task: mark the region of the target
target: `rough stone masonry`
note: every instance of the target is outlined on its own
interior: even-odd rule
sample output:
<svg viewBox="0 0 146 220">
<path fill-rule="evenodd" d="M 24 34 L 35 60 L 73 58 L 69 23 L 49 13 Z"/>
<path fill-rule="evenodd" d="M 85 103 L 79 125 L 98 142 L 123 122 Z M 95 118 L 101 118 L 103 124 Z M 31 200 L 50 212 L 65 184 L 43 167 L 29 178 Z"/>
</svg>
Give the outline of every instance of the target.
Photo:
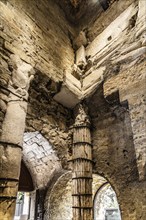
<svg viewBox="0 0 146 220">
<path fill-rule="evenodd" d="M 91 123 L 91 132 L 93 149 L 93 174 L 98 174 L 112 186 L 116 193 L 121 213 L 122 220 L 146 220 L 146 214 L 146 80 L 146 29 L 145 25 L 146 15 L 146 4 L 144 0 L 87 1 L 56 1 L 50 0 L 34 1 L 22 0 L 18 1 L 12 0 L 0 0 L 0 112 L 0 220 L 8 220 L 13 219 L 15 208 L 15 203 L 19 179 L 21 159 L 23 160 L 31 175 L 35 189 L 33 193 L 34 197 L 34 209 L 30 209 L 35 219 L 41 220 L 43 219 L 64 220 L 64 216 L 71 216 L 71 206 L 64 202 L 72 200 L 67 196 L 71 194 L 71 187 L 65 184 L 72 178 L 67 177 L 72 165 L 68 162 L 72 157 L 73 152 L 72 145 L 73 138 L 71 128 L 74 123 L 76 106 L 80 103 L 88 107 L 88 112 Z M 60 201 L 59 212 L 55 215 L 57 193 L 53 189 L 61 187 L 62 181 L 64 185 L 64 197 L 60 192 L 59 201 Z M 40 202 L 44 205 L 39 206 Z"/>
</svg>

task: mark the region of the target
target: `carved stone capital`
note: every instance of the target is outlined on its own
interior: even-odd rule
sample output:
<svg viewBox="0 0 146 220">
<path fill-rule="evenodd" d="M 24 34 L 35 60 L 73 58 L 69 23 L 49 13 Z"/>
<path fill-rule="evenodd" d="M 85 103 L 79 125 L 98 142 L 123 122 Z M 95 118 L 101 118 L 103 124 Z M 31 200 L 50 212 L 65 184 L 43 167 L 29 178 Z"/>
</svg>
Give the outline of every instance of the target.
<svg viewBox="0 0 146 220">
<path fill-rule="evenodd" d="M 89 126 L 90 124 L 90 122 L 89 117 L 87 111 L 88 113 L 88 110 L 86 106 L 81 104 L 79 104 L 77 108 L 75 120 L 74 126 L 80 126 L 84 125 L 82 126 L 86 125 Z"/>
</svg>

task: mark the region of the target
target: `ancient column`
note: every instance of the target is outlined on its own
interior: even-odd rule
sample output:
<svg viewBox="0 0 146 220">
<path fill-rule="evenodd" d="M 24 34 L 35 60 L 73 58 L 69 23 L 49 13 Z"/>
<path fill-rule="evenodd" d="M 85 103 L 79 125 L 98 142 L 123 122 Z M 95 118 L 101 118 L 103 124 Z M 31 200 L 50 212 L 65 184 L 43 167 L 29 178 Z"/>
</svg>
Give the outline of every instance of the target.
<svg viewBox="0 0 146 220">
<path fill-rule="evenodd" d="M 73 215 L 73 220 L 91 220 L 93 219 L 92 214 L 92 148 L 91 141 L 90 124 L 89 119 L 85 111 L 85 109 L 81 104 L 78 108 L 78 113 L 76 117 L 74 126 L 73 127 L 73 137 L 72 168 L 72 199 L 73 207 L 72 205 Z"/>
<path fill-rule="evenodd" d="M 6 88 L 9 93 L 6 113 L 5 116 L 2 127 L 2 132 L 0 138 L 0 220 L 13 220 L 14 216 L 15 208 L 15 203 L 17 194 L 19 178 L 21 161 L 23 137 L 25 126 L 25 121 L 27 109 L 28 90 L 30 81 L 33 77 L 34 73 L 32 66 L 24 62 L 16 55 L 11 56 L 10 68 L 12 73 L 8 88 Z"/>
</svg>

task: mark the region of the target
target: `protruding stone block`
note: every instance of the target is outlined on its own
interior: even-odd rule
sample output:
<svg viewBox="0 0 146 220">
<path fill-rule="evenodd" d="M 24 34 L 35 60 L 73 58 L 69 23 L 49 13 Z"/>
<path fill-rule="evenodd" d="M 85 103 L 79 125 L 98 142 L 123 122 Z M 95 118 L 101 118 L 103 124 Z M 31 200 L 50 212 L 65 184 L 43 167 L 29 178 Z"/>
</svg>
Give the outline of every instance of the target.
<svg viewBox="0 0 146 220">
<path fill-rule="evenodd" d="M 85 51 L 85 47 L 82 45 L 76 52 L 76 65 L 82 68 L 82 67 L 86 65 Z"/>
<path fill-rule="evenodd" d="M 62 85 L 61 91 L 57 94 L 54 96 L 54 99 L 58 102 L 62 104 L 62 105 L 66 107 L 71 108 L 75 107 L 80 101 L 76 95 L 67 88 L 68 87 L 64 85 L 63 87 Z"/>
</svg>

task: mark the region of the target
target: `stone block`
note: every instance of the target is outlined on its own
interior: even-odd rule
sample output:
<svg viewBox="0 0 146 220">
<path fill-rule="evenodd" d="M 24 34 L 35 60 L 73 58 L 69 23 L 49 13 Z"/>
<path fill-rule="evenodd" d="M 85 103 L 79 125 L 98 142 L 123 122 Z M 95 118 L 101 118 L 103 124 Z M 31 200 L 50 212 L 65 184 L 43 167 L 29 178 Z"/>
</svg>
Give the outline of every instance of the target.
<svg viewBox="0 0 146 220">
<path fill-rule="evenodd" d="M 76 65 L 80 67 L 82 67 L 86 65 L 86 60 L 85 47 L 82 45 L 76 52 Z"/>
<path fill-rule="evenodd" d="M 133 3 L 121 14 L 112 22 L 111 23 L 101 34 L 97 36 L 87 48 L 86 52 L 87 54 L 87 56 L 93 56 L 95 55 L 103 49 L 105 49 L 107 45 L 113 41 L 117 38 L 119 37 L 122 32 L 123 31 L 128 27 L 130 18 L 137 13 L 138 10 L 135 4 Z"/>
<path fill-rule="evenodd" d="M 106 67 L 102 67 L 98 69 L 92 71 L 92 73 L 88 75 L 88 76 L 83 79 L 83 91 L 87 90 L 88 89 L 94 85 L 95 83 L 97 86 L 99 81 L 100 83 L 103 79 L 103 75 L 105 68 Z"/>
<path fill-rule="evenodd" d="M 63 87 L 62 85 L 61 91 L 57 94 L 54 96 L 54 100 L 60 103 L 64 106 L 70 108 L 76 107 L 74 106 L 76 105 L 80 102 L 79 98 L 64 85 Z"/>
</svg>

